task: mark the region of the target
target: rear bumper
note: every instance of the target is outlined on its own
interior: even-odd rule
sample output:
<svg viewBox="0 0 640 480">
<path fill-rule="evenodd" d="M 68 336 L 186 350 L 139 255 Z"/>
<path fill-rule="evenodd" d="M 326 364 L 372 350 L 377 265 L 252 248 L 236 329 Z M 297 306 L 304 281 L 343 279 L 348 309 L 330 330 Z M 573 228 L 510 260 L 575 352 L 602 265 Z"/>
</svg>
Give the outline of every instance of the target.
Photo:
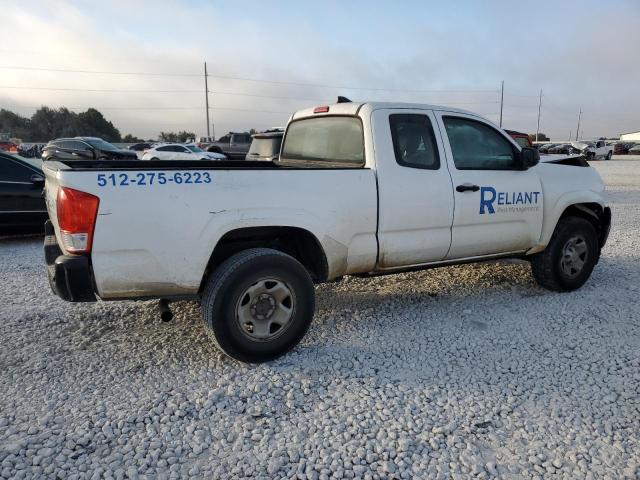
<svg viewBox="0 0 640 480">
<path fill-rule="evenodd" d="M 45 231 L 44 250 L 50 287 L 55 294 L 64 300 L 72 302 L 92 302 L 96 301 L 93 285 L 92 275 L 88 257 L 83 256 L 63 255 L 57 243 L 51 222 L 47 221 L 45 225 Z"/>
</svg>

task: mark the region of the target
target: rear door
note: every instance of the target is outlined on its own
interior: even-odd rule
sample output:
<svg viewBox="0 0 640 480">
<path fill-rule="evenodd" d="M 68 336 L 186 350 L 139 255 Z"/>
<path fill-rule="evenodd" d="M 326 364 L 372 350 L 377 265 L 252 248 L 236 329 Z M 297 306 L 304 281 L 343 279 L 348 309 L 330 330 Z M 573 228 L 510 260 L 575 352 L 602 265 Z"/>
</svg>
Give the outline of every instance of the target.
<svg viewBox="0 0 640 480">
<path fill-rule="evenodd" d="M 524 171 L 518 168 L 519 149 L 508 136 L 483 119 L 474 116 L 459 113 L 437 112 L 437 120 L 443 135 L 446 156 L 453 182 L 455 201 L 455 212 L 453 221 L 451 247 L 446 259 L 453 259 L 525 251 L 537 243 L 542 229 L 543 195 L 540 180 L 535 167 Z"/>
<path fill-rule="evenodd" d="M 19 161 L 11 159 L 3 155 L 0 159 L 0 230 L 3 225 L 9 226 L 43 224 L 46 217 L 46 209 L 42 193 L 44 182 L 44 177 L 42 173 Z"/>
<path fill-rule="evenodd" d="M 379 251 L 378 268 L 383 270 L 444 260 L 449 249 L 454 210 L 454 202 L 451 178 L 447 169 L 442 140 L 439 134 L 435 117 L 431 110 L 409 109 L 379 109 L 372 112 L 372 122 L 379 195 L 379 222 L 378 231 Z"/>
</svg>

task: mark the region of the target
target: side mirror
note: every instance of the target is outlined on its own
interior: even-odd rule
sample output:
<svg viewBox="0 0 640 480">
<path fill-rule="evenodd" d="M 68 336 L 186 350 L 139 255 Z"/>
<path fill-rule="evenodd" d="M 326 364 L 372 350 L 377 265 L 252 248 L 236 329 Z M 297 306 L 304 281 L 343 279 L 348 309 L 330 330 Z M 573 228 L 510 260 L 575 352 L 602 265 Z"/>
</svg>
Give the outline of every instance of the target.
<svg viewBox="0 0 640 480">
<path fill-rule="evenodd" d="M 540 159 L 540 155 L 539 151 L 534 148 L 528 147 L 522 147 L 520 154 L 520 161 L 521 167 L 525 170 L 534 166 L 538 164 Z"/>
</svg>

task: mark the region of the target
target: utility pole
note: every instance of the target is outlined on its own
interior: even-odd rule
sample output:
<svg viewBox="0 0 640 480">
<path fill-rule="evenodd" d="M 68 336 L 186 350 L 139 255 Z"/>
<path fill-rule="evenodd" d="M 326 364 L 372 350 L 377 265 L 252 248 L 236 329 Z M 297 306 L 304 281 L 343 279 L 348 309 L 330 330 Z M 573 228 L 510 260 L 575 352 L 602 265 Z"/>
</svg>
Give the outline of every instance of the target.
<svg viewBox="0 0 640 480">
<path fill-rule="evenodd" d="M 503 110 L 504 90 L 504 79 L 501 84 L 501 94 L 500 111 L 500 115 L 499 126 L 502 127 L 503 114 Z"/>
<path fill-rule="evenodd" d="M 572 132 L 570 129 L 570 134 L 568 138 L 570 141 L 572 137 Z"/>
<path fill-rule="evenodd" d="M 539 102 L 538 115 L 537 122 L 536 139 L 536 143 L 538 140 L 539 131 L 540 123 L 541 105 L 542 93 L 542 89 L 540 91 L 539 98 Z"/>
<path fill-rule="evenodd" d="M 575 140 L 577 141 L 578 140 L 578 136 L 580 129 L 580 124 L 582 111 L 580 108 L 579 115 L 577 128 Z"/>
<path fill-rule="evenodd" d="M 204 70 L 205 90 L 206 112 L 206 116 L 207 134 L 208 138 L 210 136 L 210 132 L 209 109 L 209 98 L 208 83 L 207 64 L 208 63 L 204 62 Z"/>
</svg>

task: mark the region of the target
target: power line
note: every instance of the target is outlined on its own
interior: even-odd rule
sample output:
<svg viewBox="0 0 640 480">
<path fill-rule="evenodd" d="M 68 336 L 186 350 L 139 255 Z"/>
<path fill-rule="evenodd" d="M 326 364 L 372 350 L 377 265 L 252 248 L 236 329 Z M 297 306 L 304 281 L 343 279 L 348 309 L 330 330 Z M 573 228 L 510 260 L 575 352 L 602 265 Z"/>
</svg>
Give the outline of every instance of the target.
<svg viewBox="0 0 640 480">
<path fill-rule="evenodd" d="M 319 84 L 258 79 L 238 76 L 218 75 L 207 75 L 211 78 L 226 79 L 282 85 L 289 85 L 350 90 L 402 92 L 415 93 L 443 92 L 458 93 L 495 93 L 499 90 L 449 89 L 408 89 L 365 87 L 358 87 L 341 85 Z M 195 77 L 202 77 L 202 74 L 182 73 L 139 72 L 100 71 L 96 70 L 83 70 L 37 67 L 7 66 L 0 66 L 0 69 L 36 71 L 44 71 L 62 73 L 83 73 L 90 74 L 148 76 L 172 76 Z"/>
<path fill-rule="evenodd" d="M 120 89 L 97 89 L 75 88 L 41 87 L 11 86 L 0 86 L 0 89 L 9 89 L 32 90 L 57 91 L 70 91 L 93 92 L 98 92 L 103 93 L 107 92 L 122 93 L 201 93 L 201 90 L 142 90 Z"/>
<path fill-rule="evenodd" d="M 202 74 L 178 73 L 168 73 L 146 72 L 126 72 L 108 71 L 86 70 L 65 69 L 55 68 L 30 67 L 12 66 L 0 66 L 0 69 L 17 70 L 39 71 L 43 71 L 63 73 L 81 73 L 92 74 L 115 75 L 149 76 L 169 76 L 192 77 L 202 77 Z"/>
</svg>

